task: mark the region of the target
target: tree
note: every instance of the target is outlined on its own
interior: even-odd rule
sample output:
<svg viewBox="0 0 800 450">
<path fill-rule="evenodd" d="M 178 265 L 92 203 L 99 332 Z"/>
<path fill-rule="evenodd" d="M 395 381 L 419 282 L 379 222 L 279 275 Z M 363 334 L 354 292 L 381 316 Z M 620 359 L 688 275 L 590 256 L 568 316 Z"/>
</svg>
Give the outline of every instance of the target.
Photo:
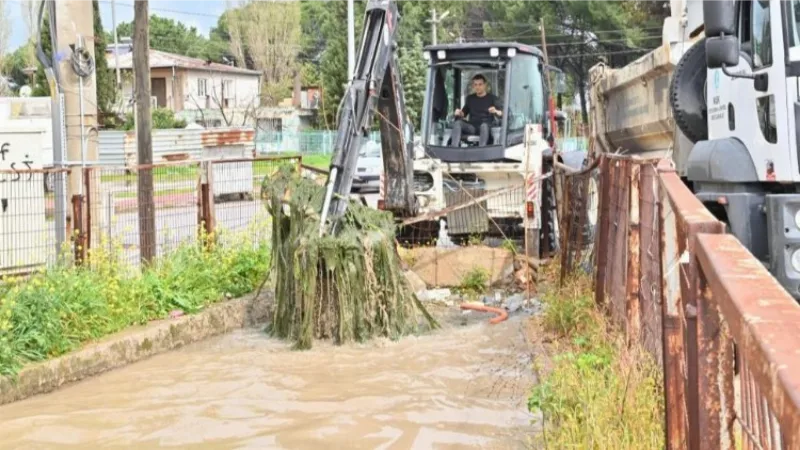
<svg viewBox="0 0 800 450">
<path fill-rule="evenodd" d="M 101 19 L 98 0 L 93 0 L 94 30 L 94 52 L 96 80 L 97 104 L 101 126 L 104 125 L 104 117 L 111 113 L 113 105 L 116 101 L 117 95 L 116 83 L 114 73 L 109 69 L 105 55 L 106 45 L 106 34 L 103 29 Z"/>
<path fill-rule="evenodd" d="M 4 58 L 0 58 L 0 73 L 7 77 L 12 81 L 19 86 L 30 84 L 30 80 L 29 76 L 25 74 L 24 69 L 30 66 L 27 64 L 28 54 L 28 49 L 31 45 L 30 42 L 25 45 L 20 47 L 11 54 L 7 54 Z"/>
<path fill-rule="evenodd" d="M 4 91 L 9 91 L 9 88 L 5 78 L 5 74 L 3 70 L 6 49 L 8 45 L 8 41 L 11 33 L 10 22 L 7 17 L 6 2 L 5 0 L 0 0 L 0 94 L 8 94 Z"/>
<path fill-rule="evenodd" d="M 262 99 L 264 104 L 275 105 L 291 94 L 292 82 L 299 70 L 297 58 L 301 48 L 301 7 L 297 2 L 248 1 L 236 9 L 227 12 L 226 22 L 230 37 L 231 48 L 240 66 L 251 66 L 263 73 Z"/>
<path fill-rule="evenodd" d="M 50 90 L 49 83 L 45 74 L 44 68 L 41 63 L 37 63 L 37 69 L 34 78 L 34 84 L 32 92 L 32 96 L 43 96 L 47 97 L 51 95 Z M 46 8 L 45 10 L 39 38 L 41 41 L 42 50 L 47 59 L 52 59 L 52 46 L 49 22 L 49 15 Z"/>
<path fill-rule="evenodd" d="M 646 29 L 632 24 L 653 23 L 642 20 L 645 9 L 632 4 L 653 3 L 643 1 L 631 2 L 615 1 L 591 2 L 570 0 L 560 1 L 551 0 L 539 2 L 515 1 L 491 3 L 489 7 L 492 19 L 487 27 L 487 36 L 494 39 L 511 40 L 541 46 L 539 20 L 544 19 L 549 63 L 563 70 L 574 83 L 579 96 L 584 124 L 588 122 L 587 90 L 588 86 L 588 70 L 603 59 L 614 64 L 623 65 L 661 43 L 660 38 L 654 41 L 652 31 L 648 33 Z"/>
<path fill-rule="evenodd" d="M 406 106 L 409 118 L 416 130 L 420 130 L 420 122 L 426 88 L 426 78 L 427 64 L 423 57 L 423 46 L 421 36 L 418 34 L 412 38 L 412 42 L 410 46 L 400 48 L 399 64 L 403 83 Z"/>
<path fill-rule="evenodd" d="M 219 48 L 210 44 L 209 40 L 199 33 L 195 27 L 188 27 L 180 22 L 152 14 L 150 20 L 149 44 L 151 49 L 197 58 L 220 61 L 222 55 Z M 117 35 L 123 37 L 128 37 L 132 36 L 133 27 L 131 22 L 122 22 L 117 27 Z"/>
</svg>

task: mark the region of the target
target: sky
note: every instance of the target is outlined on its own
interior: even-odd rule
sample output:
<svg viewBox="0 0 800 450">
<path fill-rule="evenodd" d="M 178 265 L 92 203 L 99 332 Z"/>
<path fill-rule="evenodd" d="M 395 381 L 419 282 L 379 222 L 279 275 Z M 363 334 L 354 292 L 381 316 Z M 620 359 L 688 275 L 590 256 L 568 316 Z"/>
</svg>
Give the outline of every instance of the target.
<svg viewBox="0 0 800 450">
<path fill-rule="evenodd" d="M 210 29 L 216 25 L 218 18 L 226 8 L 226 0 L 150 0 L 150 13 L 180 21 L 189 27 L 195 26 L 202 35 L 208 36 Z M 6 50 L 10 52 L 22 45 L 28 39 L 28 32 L 24 24 L 22 10 L 23 0 L 6 0 L 6 13 L 10 19 L 11 31 L 9 46 Z M 116 23 L 133 21 L 133 0 L 116 0 Z M 103 26 L 106 31 L 110 31 L 112 27 L 112 9 L 111 0 L 99 0 L 99 4 Z"/>
</svg>

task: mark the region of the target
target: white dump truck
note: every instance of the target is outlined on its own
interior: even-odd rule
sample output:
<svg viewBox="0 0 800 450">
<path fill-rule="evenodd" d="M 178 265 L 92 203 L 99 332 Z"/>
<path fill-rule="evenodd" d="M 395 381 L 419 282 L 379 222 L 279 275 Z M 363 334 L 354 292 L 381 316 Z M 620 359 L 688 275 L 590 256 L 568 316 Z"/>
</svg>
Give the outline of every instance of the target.
<svg viewBox="0 0 800 450">
<path fill-rule="evenodd" d="M 662 46 L 624 67 L 612 69 L 601 64 L 591 69 L 593 103 L 592 116 L 596 141 L 604 151 L 653 156 L 670 156 L 679 174 L 696 195 L 756 257 L 764 262 L 779 282 L 796 298 L 800 296 L 800 123 L 800 2 L 752 0 L 722 1 L 670 1 L 671 16 L 664 21 Z"/>
</svg>

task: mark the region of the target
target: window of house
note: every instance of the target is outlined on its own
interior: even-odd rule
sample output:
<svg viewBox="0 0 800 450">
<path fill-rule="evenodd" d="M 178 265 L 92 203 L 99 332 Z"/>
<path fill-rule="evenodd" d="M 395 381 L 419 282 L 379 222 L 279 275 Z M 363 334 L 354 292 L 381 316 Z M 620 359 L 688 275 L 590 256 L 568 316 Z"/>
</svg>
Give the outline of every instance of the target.
<svg viewBox="0 0 800 450">
<path fill-rule="evenodd" d="M 756 68 L 768 66 L 772 64 L 772 54 L 770 34 L 771 32 L 770 9 L 770 2 L 761 0 L 756 0 L 751 3 L 752 13 L 751 17 L 753 57 L 754 68 Z"/>
<path fill-rule="evenodd" d="M 197 95 L 202 97 L 208 95 L 207 88 L 207 80 L 205 79 L 198 79 L 197 82 Z"/>
<path fill-rule="evenodd" d="M 233 84 L 233 80 L 222 80 L 222 91 L 223 107 L 228 108 L 232 105 L 234 97 Z"/>
</svg>

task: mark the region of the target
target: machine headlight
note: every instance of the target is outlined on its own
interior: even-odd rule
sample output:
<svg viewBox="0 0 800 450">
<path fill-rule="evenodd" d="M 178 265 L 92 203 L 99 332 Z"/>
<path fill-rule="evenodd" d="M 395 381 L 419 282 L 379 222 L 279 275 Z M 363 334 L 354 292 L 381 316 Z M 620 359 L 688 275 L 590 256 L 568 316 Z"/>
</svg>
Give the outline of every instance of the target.
<svg viewBox="0 0 800 450">
<path fill-rule="evenodd" d="M 795 220 L 795 224 L 799 230 L 800 228 L 800 210 L 798 210 L 795 214 L 794 218 Z"/>
<path fill-rule="evenodd" d="M 798 272 L 800 272 L 800 249 L 795 249 L 792 254 L 791 257 L 791 264 L 794 270 Z"/>
<path fill-rule="evenodd" d="M 491 57 L 495 57 L 499 56 L 499 49 L 495 47 L 496 48 L 490 48 L 490 55 Z"/>
<path fill-rule="evenodd" d="M 507 51 L 507 53 L 508 57 L 512 57 L 513 58 L 516 54 L 516 48 L 509 48 Z"/>
<path fill-rule="evenodd" d="M 429 51 L 424 51 L 423 53 L 423 57 L 425 60 L 429 60 L 431 59 L 431 55 Z"/>
<path fill-rule="evenodd" d="M 437 58 L 440 60 L 444 60 L 446 57 L 446 52 L 443 50 L 439 50 L 437 53 Z"/>
</svg>

